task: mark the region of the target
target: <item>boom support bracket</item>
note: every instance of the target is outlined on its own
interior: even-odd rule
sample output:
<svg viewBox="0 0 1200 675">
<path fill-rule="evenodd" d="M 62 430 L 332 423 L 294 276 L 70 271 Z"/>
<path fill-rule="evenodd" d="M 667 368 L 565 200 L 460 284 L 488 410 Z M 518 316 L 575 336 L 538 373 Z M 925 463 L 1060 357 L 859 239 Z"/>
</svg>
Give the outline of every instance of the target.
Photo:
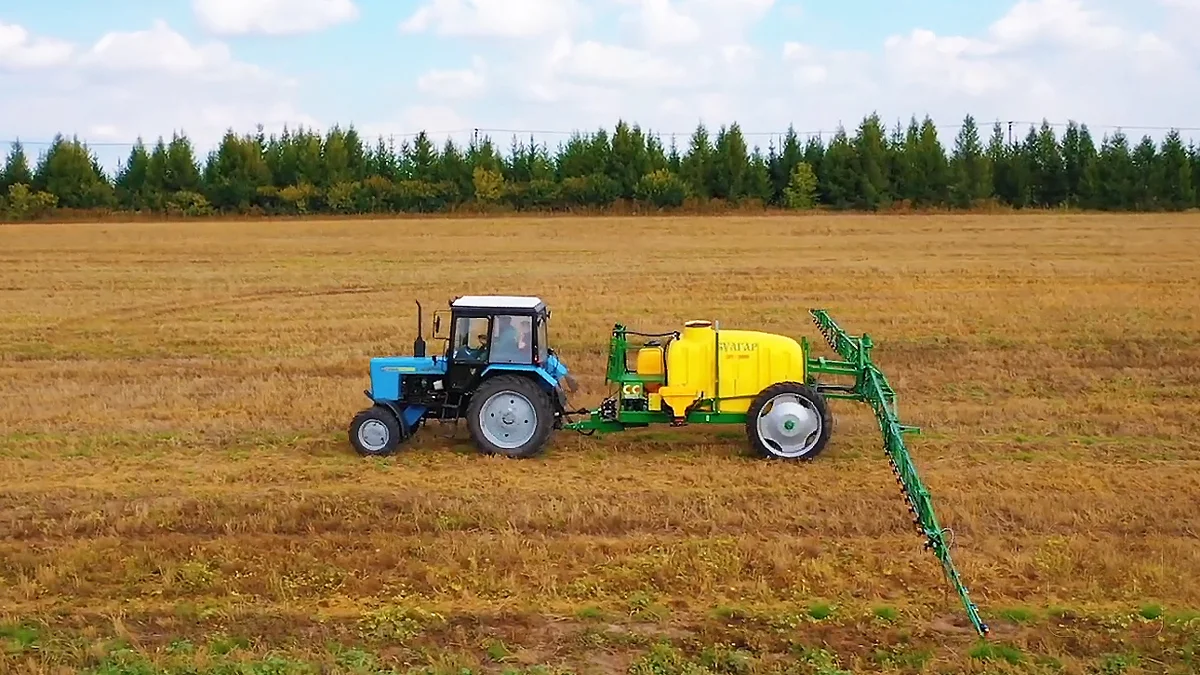
<svg viewBox="0 0 1200 675">
<path fill-rule="evenodd" d="M 873 345 L 868 335 L 852 336 L 839 327 L 825 310 L 813 309 L 810 313 L 817 327 L 832 349 L 842 357 L 843 361 L 833 361 L 823 358 L 809 358 L 809 373 L 853 376 L 856 380 L 852 386 L 827 384 L 816 385 L 826 396 L 860 401 L 869 405 L 875 413 L 883 439 L 883 447 L 912 514 L 917 531 L 926 539 L 925 548 L 932 551 L 941 563 L 947 578 L 956 591 L 976 632 L 982 637 L 988 634 L 988 626 L 982 621 L 952 560 L 944 535 L 945 531 L 939 523 L 934 512 L 930 495 L 920 479 L 903 440 L 905 433 L 920 433 L 918 428 L 901 424 L 898 416 L 895 393 L 880 370 L 871 362 L 870 351 Z"/>
</svg>

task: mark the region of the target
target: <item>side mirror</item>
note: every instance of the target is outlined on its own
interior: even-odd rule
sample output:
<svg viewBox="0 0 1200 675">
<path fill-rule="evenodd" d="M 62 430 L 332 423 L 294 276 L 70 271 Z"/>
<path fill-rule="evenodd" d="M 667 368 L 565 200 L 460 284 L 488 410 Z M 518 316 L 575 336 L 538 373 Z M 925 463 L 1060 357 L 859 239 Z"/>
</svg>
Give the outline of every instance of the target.
<svg viewBox="0 0 1200 675">
<path fill-rule="evenodd" d="M 434 312 L 433 323 L 433 339 L 438 340 L 448 340 L 449 336 L 442 331 L 445 327 L 443 320 L 442 319 L 447 310 L 437 310 Z"/>
</svg>

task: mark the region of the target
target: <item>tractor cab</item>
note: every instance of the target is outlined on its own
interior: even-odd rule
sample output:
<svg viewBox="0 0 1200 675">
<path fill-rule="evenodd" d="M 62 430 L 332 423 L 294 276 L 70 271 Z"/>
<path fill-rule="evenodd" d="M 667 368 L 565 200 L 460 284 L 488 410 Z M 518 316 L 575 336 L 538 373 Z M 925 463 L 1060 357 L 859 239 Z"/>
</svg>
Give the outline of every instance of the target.
<svg viewBox="0 0 1200 675">
<path fill-rule="evenodd" d="M 454 390 L 471 389 L 485 373 L 499 369 L 508 370 L 543 371 L 556 378 L 558 366 L 549 345 L 547 325 L 550 313 L 545 303 L 538 297 L 528 296 L 474 295 L 455 298 L 450 304 L 449 310 L 439 310 L 434 317 L 434 336 L 446 341 L 447 386 Z M 443 315 L 449 311 L 448 327 L 443 324 Z"/>
<path fill-rule="evenodd" d="M 505 365 L 542 366 L 549 358 L 547 322 L 550 313 L 541 298 L 526 296 L 463 296 L 455 299 L 450 305 L 449 332 L 445 357 L 449 364 L 474 366 Z M 435 317 L 434 332 L 439 336 L 442 332 L 441 310 Z"/>
</svg>

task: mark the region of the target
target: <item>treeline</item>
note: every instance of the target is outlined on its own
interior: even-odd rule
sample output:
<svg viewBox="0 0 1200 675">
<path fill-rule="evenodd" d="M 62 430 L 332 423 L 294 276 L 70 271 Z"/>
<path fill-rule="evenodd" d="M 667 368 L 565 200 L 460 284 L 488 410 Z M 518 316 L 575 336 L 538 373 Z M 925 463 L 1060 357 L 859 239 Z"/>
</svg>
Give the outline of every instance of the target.
<svg viewBox="0 0 1200 675">
<path fill-rule="evenodd" d="M 1171 130 L 1159 144 L 1146 135 L 1135 143 L 1120 130 L 1096 140 L 1085 124 L 1070 123 L 1060 137 L 1046 121 L 1020 134 L 997 122 L 986 140 L 975 120 L 967 115 L 953 140 L 943 141 L 929 117 L 888 129 L 875 114 L 866 116 L 851 133 L 840 127 L 829 139 L 802 137 L 792 129 L 766 147 L 750 146 L 737 123 L 712 131 L 699 124 L 683 147 L 622 121 L 613 130 L 574 135 L 551 152 L 548 147 L 514 137 L 506 154 L 491 138 L 477 136 L 463 146 L 448 141 L 439 147 L 424 132 L 400 143 L 364 140 L 353 128 L 334 127 L 324 134 L 301 128 L 274 135 L 229 133 L 201 162 L 191 141 L 180 133 L 149 146 L 139 140 L 113 176 L 107 175 L 86 143 L 60 136 L 33 162 L 19 142 L 13 144 L 0 175 L 0 214 L 10 220 L 37 219 L 63 212 L 136 212 L 166 215 L 247 215 L 428 213 L 461 210 L 596 210 L 620 205 L 664 209 L 717 204 L 795 209 L 972 208 L 990 204 L 1018 208 L 1075 208 L 1116 211 L 1181 210 L 1196 206 L 1200 188 L 1200 148 Z"/>
</svg>

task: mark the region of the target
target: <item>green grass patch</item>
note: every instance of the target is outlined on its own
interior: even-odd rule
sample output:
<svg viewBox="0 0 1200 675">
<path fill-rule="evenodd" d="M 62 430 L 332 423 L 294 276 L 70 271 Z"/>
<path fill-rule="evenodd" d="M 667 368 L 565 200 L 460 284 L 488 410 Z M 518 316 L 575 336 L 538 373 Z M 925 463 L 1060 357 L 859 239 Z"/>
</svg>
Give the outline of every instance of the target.
<svg viewBox="0 0 1200 675">
<path fill-rule="evenodd" d="M 1017 665 L 1025 661 L 1024 653 L 1018 647 L 1002 643 L 979 643 L 969 651 L 969 656 L 974 659 L 988 662 L 995 661 L 1003 661 L 1013 665 Z"/>
<path fill-rule="evenodd" d="M 1143 619 L 1150 620 L 1156 620 L 1163 617 L 1164 613 L 1164 609 L 1161 605 L 1155 604 L 1147 604 L 1140 607 L 1138 613 Z"/>
<path fill-rule="evenodd" d="M 41 637 L 41 629 L 29 624 L 13 624 L 11 625 L 0 625 L 0 642 L 3 646 L 3 652 L 11 654 L 20 654 L 37 648 Z"/>
<path fill-rule="evenodd" d="M 1000 608 L 997 613 L 999 617 L 1010 622 L 1020 624 L 1027 624 L 1036 620 L 1038 615 L 1036 611 L 1030 608 L 1023 607 Z"/>
<path fill-rule="evenodd" d="M 833 616 L 835 612 L 835 607 L 827 603 L 814 603 L 808 607 L 807 614 L 813 619 L 819 621 L 823 621 Z"/>
<path fill-rule="evenodd" d="M 899 613 L 896 609 L 889 606 L 880 606 L 872 609 L 872 615 L 876 618 L 888 623 L 895 623 L 899 618 Z"/>
<path fill-rule="evenodd" d="M 1132 669 L 1137 669 L 1140 663 L 1140 658 L 1135 654 L 1127 654 L 1120 653 L 1105 655 L 1099 659 L 1093 671 L 1098 675 L 1121 675 L 1128 672 Z"/>
<path fill-rule="evenodd" d="M 586 606 L 577 610 L 574 615 L 577 619 L 588 621 L 594 621 L 603 620 L 606 615 L 602 608 L 595 606 Z"/>
</svg>

